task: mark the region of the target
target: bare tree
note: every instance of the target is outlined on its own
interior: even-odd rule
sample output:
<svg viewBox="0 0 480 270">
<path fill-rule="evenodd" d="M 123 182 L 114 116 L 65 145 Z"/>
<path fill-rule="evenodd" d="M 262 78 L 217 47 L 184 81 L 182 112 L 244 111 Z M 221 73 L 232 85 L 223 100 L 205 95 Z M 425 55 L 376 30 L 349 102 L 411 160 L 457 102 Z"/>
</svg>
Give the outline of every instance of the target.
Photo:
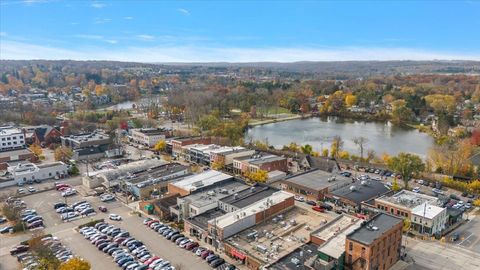
<svg viewBox="0 0 480 270">
<path fill-rule="evenodd" d="M 368 139 L 362 136 L 361 136 L 353 138 L 353 141 L 358 147 L 360 151 L 360 156 L 363 161 L 363 157 L 365 146 L 368 142 Z"/>
</svg>

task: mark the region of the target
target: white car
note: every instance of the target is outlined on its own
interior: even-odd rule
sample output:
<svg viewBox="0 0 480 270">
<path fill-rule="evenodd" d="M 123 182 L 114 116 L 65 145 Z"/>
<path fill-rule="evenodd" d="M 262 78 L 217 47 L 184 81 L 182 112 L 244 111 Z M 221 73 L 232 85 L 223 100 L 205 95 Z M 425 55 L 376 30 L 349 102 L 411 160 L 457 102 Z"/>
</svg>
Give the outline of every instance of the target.
<svg viewBox="0 0 480 270">
<path fill-rule="evenodd" d="M 76 194 L 78 192 L 74 189 L 69 189 L 61 193 L 62 198 L 63 197 L 72 196 Z"/>
<path fill-rule="evenodd" d="M 420 188 L 419 187 L 415 187 L 412 191 L 416 193 L 419 193 L 420 192 Z"/>
<path fill-rule="evenodd" d="M 115 197 L 113 195 L 109 194 L 104 194 L 106 195 L 102 195 L 100 198 L 102 202 L 110 201 L 114 199 Z"/>
<path fill-rule="evenodd" d="M 25 189 L 21 188 L 20 187 L 17 191 L 18 194 L 25 194 L 26 193 Z"/>
<path fill-rule="evenodd" d="M 29 188 L 28 186 L 28 191 L 32 193 L 36 192 L 37 191 L 34 187 L 30 186 Z"/>
<path fill-rule="evenodd" d="M 122 218 L 120 215 L 114 214 L 110 214 L 109 217 L 110 221 L 111 220 L 119 221 L 123 219 Z"/>
<path fill-rule="evenodd" d="M 304 202 L 305 201 L 304 197 L 300 196 L 296 196 L 298 195 L 294 196 L 294 199 L 297 201 Z"/>
</svg>

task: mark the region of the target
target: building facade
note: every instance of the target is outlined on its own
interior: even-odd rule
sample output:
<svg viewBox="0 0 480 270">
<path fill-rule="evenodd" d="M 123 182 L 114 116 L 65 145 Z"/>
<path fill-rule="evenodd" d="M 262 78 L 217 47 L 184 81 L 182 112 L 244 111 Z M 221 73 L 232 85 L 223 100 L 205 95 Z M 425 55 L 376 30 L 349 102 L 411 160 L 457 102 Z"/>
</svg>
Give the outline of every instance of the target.
<svg viewBox="0 0 480 270">
<path fill-rule="evenodd" d="M 8 128 L 6 129 L 1 129 L 0 132 L 0 152 L 5 151 L 14 150 L 24 148 L 26 147 L 25 140 L 25 136 L 23 132 L 19 129 L 15 128 Z"/>
<path fill-rule="evenodd" d="M 22 184 L 36 182 L 44 180 L 53 178 L 58 179 L 66 177 L 68 174 L 68 169 L 67 165 L 62 162 L 52 162 L 54 163 L 49 163 L 38 165 L 31 163 L 21 163 L 14 167 L 9 167 L 8 170 L 12 177 L 17 183 Z"/>
<path fill-rule="evenodd" d="M 162 128 L 150 128 L 148 129 L 133 129 L 131 132 L 132 139 L 137 143 L 150 147 L 152 147 L 156 145 L 159 141 L 164 140 L 169 137 L 171 136 L 171 130 L 169 130 Z"/>
</svg>

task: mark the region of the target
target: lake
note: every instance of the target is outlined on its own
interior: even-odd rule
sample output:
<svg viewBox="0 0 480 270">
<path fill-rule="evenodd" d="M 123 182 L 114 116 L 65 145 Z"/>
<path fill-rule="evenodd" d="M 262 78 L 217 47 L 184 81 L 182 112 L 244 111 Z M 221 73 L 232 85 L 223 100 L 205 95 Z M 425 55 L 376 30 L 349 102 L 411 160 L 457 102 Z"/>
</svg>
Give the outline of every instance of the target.
<svg viewBox="0 0 480 270">
<path fill-rule="evenodd" d="M 110 110 L 130 110 L 134 104 L 136 105 L 149 102 L 154 101 L 159 104 L 162 104 L 162 98 L 164 97 L 157 95 L 154 96 L 141 98 L 141 99 L 133 101 L 125 101 L 121 103 L 116 104 L 108 107 L 107 109 Z"/>
<path fill-rule="evenodd" d="M 427 156 L 428 150 L 434 143 L 434 139 L 426 133 L 422 133 L 415 129 L 407 128 L 394 125 L 389 122 L 367 122 L 330 117 L 325 119 L 316 118 L 300 119 L 268 124 L 253 127 L 247 130 L 245 137 L 247 143 L 250 139 L 263 141 L 267 140 L 269 145 L 273 145 L 276 148 L 281 148 L 291 142 L 294 142 L 300 145 L 310 144 L 316 152 L 324 148 L 330 148 L 334 136 L 338 135 L 344 140 L 344 150 L 359 155 L 359 149 L 352 140 L 356 137 L 362 136 L 368 139 L 364 152 L 366 156 L 367 149 L 373 149 L 378 156 L 384 153 L 395 155 L 401 152 L 415 153 L 423 158 Z"/>
</svg>

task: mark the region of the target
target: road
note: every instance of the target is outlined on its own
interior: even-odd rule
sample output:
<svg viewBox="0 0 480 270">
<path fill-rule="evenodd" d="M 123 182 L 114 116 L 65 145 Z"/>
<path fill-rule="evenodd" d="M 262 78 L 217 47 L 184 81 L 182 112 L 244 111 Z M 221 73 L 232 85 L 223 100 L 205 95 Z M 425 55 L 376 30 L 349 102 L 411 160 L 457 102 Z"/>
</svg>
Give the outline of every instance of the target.
<svg viewBox="0 0 480 270">
<path fill-rule="evenodd" d="M 441 270 L 443 269 L 448 270 L 454 269 L 458 270 L 463 269 L 469 270 L 472 269 L 480 269 L 480 254 L 464 248 L 455 244 L 442 243 L 435 241 L 434 242 L 428 241 L 422 241 L 409 238 L 406 239 L 407 253 L 410 257 L 412 257 L 415 263 L 411 269 L 423 268 L 435 270 Z M 415 265 L 419 265 L 421 267 L 414 267 Z"/>
<path fill-rule="evenodd" d="M 480 216 L 470 213 L 468 216 L 470 220 L 449 234 L 450 236 L 454 233 L 459 233 L 459 240 L 451 244 L 455 245 L 460 246 L 480 254 Z"/>
</svg>

